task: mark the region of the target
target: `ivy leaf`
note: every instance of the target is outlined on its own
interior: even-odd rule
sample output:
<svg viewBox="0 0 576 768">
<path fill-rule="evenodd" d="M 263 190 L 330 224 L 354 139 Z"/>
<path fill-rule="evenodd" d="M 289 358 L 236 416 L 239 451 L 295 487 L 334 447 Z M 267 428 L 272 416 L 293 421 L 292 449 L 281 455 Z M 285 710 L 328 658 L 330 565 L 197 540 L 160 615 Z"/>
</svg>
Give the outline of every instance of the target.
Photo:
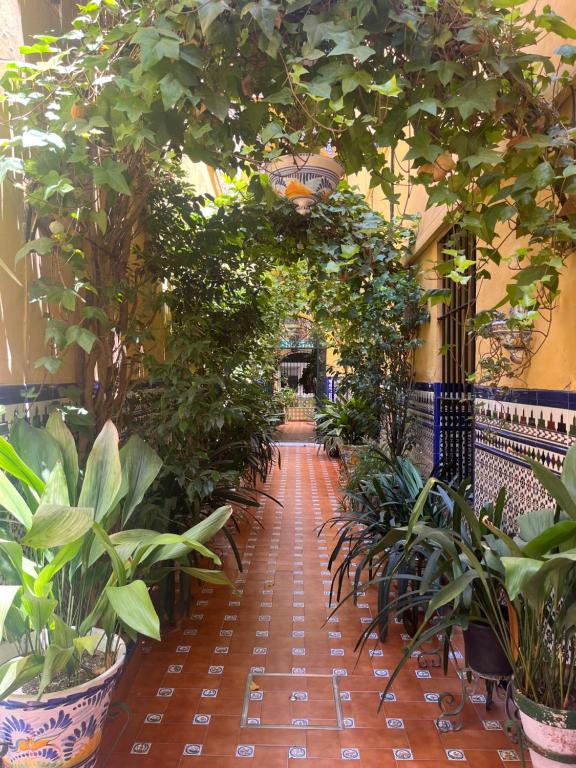
<svg viewBox="0 0 576 768">
<path fill-rule="evenodd" d="M 549 185 L 553 180 L 555 176 L 554 170 L 550 163 L 546 161 L 544 161 L 537 166 L 532 173 L 531 177 L 537 189 L 542 189 Z"/>
<path fill-rule="evenodd" d="M 222 122 L 227 118 L 230 104 L 229 100 L 226 96 L 216 93 L 210 93 L 205 98 L 205 103 L 208 110 Z"/>
<path fill-rule="evenodd" d="M 46 132 L 35 129 L 25 128 L 22 134 L 19 138 L 24 148 L 29 148 L 53 146 L 59 149 L 65 149 L 66 146 L 62 138 L 57 133 Z"/>
<path fill-rule="evenodd" d="M 182 84 L 179 79 L 175 77 L 172 73 L 168 73 L 159 82 L 160 91 L 163 105 L 166 110 L 172 109 L 186 91 L 186 89 Z"/>
<path fill-rule="evenodd" d="M 107 214 L 105 210 L 101 209 L 102 210 L 94 211 L 90 214 L 91 218 L 98 227 L 103 234 L 105 234 L 108 226 L 108 219 Z"/>
<path fill-rule="evenodd" d="M 332 88 L 331 83 L 324 80 L 313 80 L 306 83 L 302 82 L 301 85 L 311 96 L 318 100 L 331 100 L 331 92 Z"/>
<path fill-rule="evenodd" d="M 97 320 L 104 325 L 108 326 L 109 322 L 108 317 L 105 312 L 101 308 L 94 306 L 89 305 L 85 305 L 82 309 L 84 316 L 89 319 L 93 319 Z"/>
<path fill-rule="evenodd" d="M 401 88 L 398 86 L 396 77 L 395 75 L 389 80 L 382 84 L 371 83 L 368 88 L 369 91 L 378 93 L 385 96 L 394 97 L 401 93 Z"/>
<path fill-rule="evenodd" d="M 496 165 L 502 162 L 502 156 L 493 150 L 488 148 L 481 148 L 474 154 L 463 159 L 472 169 L 482 164 L 491 165 Z"/>
<path fill-rule="evenodd" d="M 408 108 L 406 113 L 408 118 L 409 118 L 421 111 L 427 112 L 435 117 L 440 103 L 436 98 L 426 98 L 412 105 Z"/>
<path fill-rule="evenodd" d="M 262 131 L 260 136 L 262 143 L 266 144 L 273 139 L 283 135 L 284 133 L 282 126 L 278 123 L 272 122 L 268 123 Z"/>
<path fill-rule="evenodd" d="M 117 162 L 108 157 L 101 166 L 96 166 L 93 170 L 93 177 L 96 184 L 109 187 L 120 194 L 130 196 L 131 192 L 129 187 L 123 174 L 127 167 L 124 163 Z"/>
<path fill-rule="evenodd" d="M 435 161 L 442 153 L 442 148 L 430 142 L 430 136 L 425 132 L 419 132 L 415 135 L 407 140 L 410 148 L 405 157 L 409 159 L 419 160 L 423 159 L 431 163 Z"/>
<path fill-rule="evenodd" d="M 63 177 L 55 170 L 51 170 L 47 175 L 42 178 L 42 181 L 45 185 L 43 196 L 43 200 L 47 200 L 55 194 L 65 195 L 74 190 L 74 186 L 69 178 Z"/>
<path fill-rule="evenodd" d="M 446 104 L 446 106 L 456 108 L 464 120 L 470 117 L 475 111 L 484 112 L 489 112 L 493 111 L 498 93 L 498 81 L 494 80 L 488 80 L 476 84 L 471 83 L 467 86 L 463 95 L 453 96 Z"/>
<path fill-rule="evenodd" d="M 287 87 L 283 87 L 282 89 L 271 94 L 265 97 L 264 100 L 265 102 L 273 104 L 279 104 L 288 105 L 292 103 L 293 99 L 291 90 Z"/>
<path fill-rule="evenodd" d="M 246 12 L 250 14 L 258 25 L 265 36 L 269 39 L 272 37 L 275 29 L 275 24 L 278 12 L 278 6 L 268 0 L 261 0 L 258 2 L 253 2 L 244 7 L 241 14 L 242 17 Z"/>
<path fill-rule="evenodd" d="M 438 71 L 438 77 L 442 85 L 446 86 L 456 76 L 463 76 L 467 73 L 464 68 L 460 63 L 442 60 L 434 63 L 426 68 L 430 71 Z"/>
<path fill-rule="evenodd" d="M 56 357 L 50 356 L 43 356 L 35 361 L 34 366 L 36 368 L 44 368 L 51 374 L 56 374 L 59 370 L 62 364 L 62 360 Z"/>
<path fill-rule="evenodd" d="M 93 346 L 97 339 L 96 335 L 87 329 L 77 325 L 72 325 L 67 328 L 65 336 L 67 345 L 78 344 L 88 355 L 91 351 Z"/>
<path fill-rule="evenodd" d="M 0 184 L 3 183 L 8 173 L 12 173 L 19 174 L 23 173 L 23 162 L 21 158 L 7 156 L 5 157 L 0 157 Z"/>
<path fill-rule="evenodd" d="M 551 11 L 550 12 L 542 14 L 536 17 L 535 22 L 535 26 L 557 34 L 558 35 L 563 38 L 576 38 L 576 29 L 570 25 L 560 16 Z"/>
<path fill-rule="evenodd" d="M 29 253 L 34 252 L 40 255 L 44 255 L 50 252 L 54 244 L 54 243 L 50 237 L 40 237 L 35 240 L 29 241 L 16 252 L 15 259 L 16 263 L 27 256 Z"/>
<path fill-rule="evenodd" d="M 222 0 L 206 0 L 198 5 L 198 14 L 202 32 L 205 36 L 213 23 L 221 14 L 229 9 L 228 4 Z"/>
</svg>

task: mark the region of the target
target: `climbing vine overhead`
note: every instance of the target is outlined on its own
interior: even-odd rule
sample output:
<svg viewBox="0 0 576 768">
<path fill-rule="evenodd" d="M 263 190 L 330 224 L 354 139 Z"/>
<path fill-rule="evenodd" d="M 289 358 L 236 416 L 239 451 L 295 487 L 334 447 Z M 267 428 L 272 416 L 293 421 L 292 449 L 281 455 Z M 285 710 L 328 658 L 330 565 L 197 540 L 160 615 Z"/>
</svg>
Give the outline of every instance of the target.
<svg viewBox="0 0 576 768">
<path fill-rule="evenodd" d="M 518 257 L 519 269 L 507 289 L 507 300 L 533 310 L 555 298 L 564 262 L 575 241 L 576 186 L 573 129 L 565 124 L 555 102 L 572 77 L 566 70 L 576 59 L 576 47 L 565 41 L 553 60 L 536 53 L 540 40 L 551 33 L 566 41 L 576 38 L 576 31 L 548 7 L 538 12 L 518 0 L 343 0 L 331 2 L 253 0 L 90 0 L 65 36 L 42 35 L 23 49 L 24 61 L 9 65 L 2 81 L 10 119 L 10 137 L 3 141 L 0 174 L 23 187 L 32 214 L 27 234 L 31 240 L 16 257 L 33 254 L 66 262 L 68 270 L 46 269 L 43 274 L 64 275 L 60 283 L 46 277 L 34 286 L 34 298 L 48 303 L 50 316 L 47 337 L 53 351 L 40 362 L 54 372 L 65 349 L 80 347 L 86 406 L 98 410 L 98 421 L 119 411 L 141 337 L 133 292 L 139 272 L 132 269 L 131 248 L 145 200 L 161 163 L 182 153 L 224 169 L 253 167 L 284 152 L 333 145 L 349 174 L 364 167 L 393 201 L 410 168 L 428 191 L 430 205 L 446 204 L 448 218 L 479 236 L 484 271 L 500 261 L 503 232 L 527 237 Z M 98 403 L 91 404 L 96 374 Z"/>
</svg>

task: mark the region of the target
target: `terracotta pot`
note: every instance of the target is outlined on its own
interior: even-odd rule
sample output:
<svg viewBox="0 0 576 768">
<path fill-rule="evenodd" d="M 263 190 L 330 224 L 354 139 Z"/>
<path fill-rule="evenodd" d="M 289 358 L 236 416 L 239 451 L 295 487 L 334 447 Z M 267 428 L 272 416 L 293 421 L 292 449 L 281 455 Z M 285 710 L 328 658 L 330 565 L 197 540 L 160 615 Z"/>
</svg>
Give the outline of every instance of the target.
<svg viewBox="0 0 576 768">
<path fill-rule="evenodd" d="M 565 768 L 566 764 L 576 762 L 576 711 L 557 710 L 546 707 L 529 699 L 518 691 L 514 691 L 514 700 L 519 710 L 522 726 L 527 739 L 539 748 L 542 754 L 534 749 L 529 749 L 533 768 Z M 564 759 L 554 759 L 555 755 Z"/>
<path fill-rule="evenodd" d="M 344 167 L 333 158 L 319 154 L 290 154 L 282 157 L 266 165 L 265 169 L 275 192 L 280 196 L 289 198 L 295 205 L 298 212 L 305 215 L 320 199 L 329 197 L 336 188 L 344 173 Z"/>
<path fill-rule="evenodd" d="M 92 768 L 96 765 L 97 755 L 112 693 L 120 675 L 126 654 L 126 647 L 121 639 L 115 638 L 119 644 L 116 662 L 100 676 L 81 685 L 58 692 L 45 694 L 39 699 L 35 696 L 15 693 L 0 702 L 0 742 L 10 745 L 0 763 L 4 768 Z M 102 630 L 92 630 L 102 635 Z"/>
<path fill-rule="evenodd" d="M 512 673 L 512 669 L 493 629 L 488 625 L 472 622 L 463 633 L 466 665 L 481 677 L 490 678 L 509 677 Z"/>
</svg>

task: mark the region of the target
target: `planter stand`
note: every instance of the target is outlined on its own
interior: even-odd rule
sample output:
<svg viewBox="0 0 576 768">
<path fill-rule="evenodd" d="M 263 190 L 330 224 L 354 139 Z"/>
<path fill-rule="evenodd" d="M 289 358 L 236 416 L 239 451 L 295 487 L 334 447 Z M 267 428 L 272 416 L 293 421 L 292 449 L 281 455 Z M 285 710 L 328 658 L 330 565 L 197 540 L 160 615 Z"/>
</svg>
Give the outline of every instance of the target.
<svg viewBox="0 0 576 768">
<path fill-rule="evenodd" d="M 472 696 L 481 695 L 476 692 L 480 680 L 484 681 L 486 690 L 485 701 L 486 711 L 491 710 L 495 690 L 498 697 L 503 698 L 507 695 L 502 693 L 501 684 L 510 682 L 511 676 L 489 676 L 481 675 L 469 667 L 460 668 L 453 656 L 461 682 L 461 695 L 460 700 L 457 704 L 457 695 L 451 692 L 444 692 L 439 695 L 438 705 L 442 714 L 436 718 L 435 723 L 438 730 L 444 732 L 461 730 L 463 726 L 462 713 L 467 699 Z"/>
</svg>

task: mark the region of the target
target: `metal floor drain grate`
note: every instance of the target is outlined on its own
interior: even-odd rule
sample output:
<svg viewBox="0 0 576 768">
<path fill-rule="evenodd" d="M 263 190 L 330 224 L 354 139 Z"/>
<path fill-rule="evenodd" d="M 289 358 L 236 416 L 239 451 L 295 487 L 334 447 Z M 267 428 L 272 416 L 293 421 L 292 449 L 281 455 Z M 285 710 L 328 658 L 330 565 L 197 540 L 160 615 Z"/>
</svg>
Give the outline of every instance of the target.
<svg viewBox="0 0 576 768">
<path fill-rule="evenodd" d="M 254 728 L 317 730 L 344 730 L 344 720 L 342 711 L 338 677 L 332 674 L 274 673 L 252 671 L 247 675 L 240 726 Z"/>
</svg>

